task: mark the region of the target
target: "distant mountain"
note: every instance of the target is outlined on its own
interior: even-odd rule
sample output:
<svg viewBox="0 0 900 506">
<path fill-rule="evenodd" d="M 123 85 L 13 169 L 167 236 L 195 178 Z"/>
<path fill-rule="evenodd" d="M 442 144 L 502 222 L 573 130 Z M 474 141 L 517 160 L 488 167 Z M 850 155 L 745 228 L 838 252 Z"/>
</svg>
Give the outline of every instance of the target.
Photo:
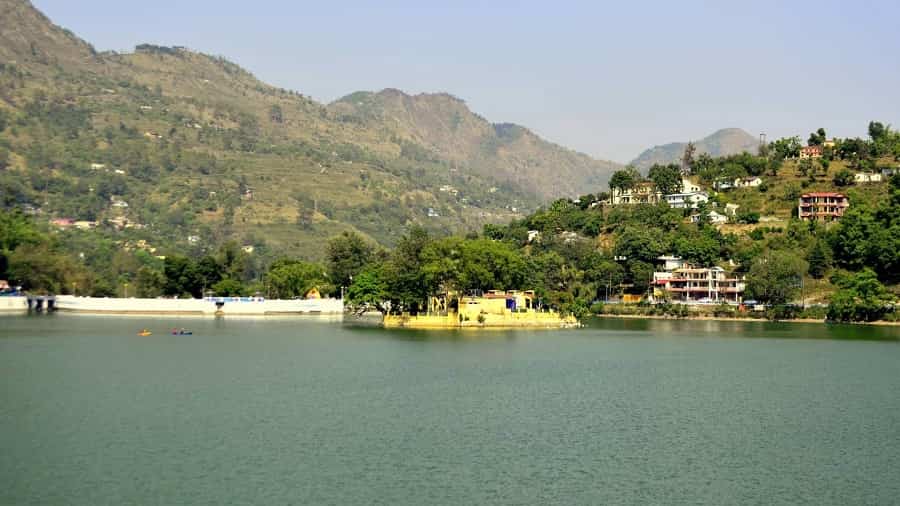
<svg viewBox="0 0 900 506">
<path fill-rule="evenodd" d="M 522 126 L 491 123 L 469 110 L 463 101 L 444 93 L 411 96 L 397 90 L 355 93 L 326 106 L 301 94 L 267 85 L 233 62 L 177 46 L 140 44 L 133 53 L 99 52 L 71 32 L 55 25 L 26 0 L 0 0 L 0 208 L 40 209 L 43 216 L 95 221 L 112 234 L 110 223 L 138 223 L 141 238 L 179 250 L 195 246 L 213 247 L 226 241 L 268 245 L 273 253 L 314 257 L 322 254 L 323 240 L 344 230 L 356 230 L 383 244 L 391 244 L 412 224 L 440 233 L 474 231 L 489 222 L 505 222 L 553 199 L 601 190 L 616 164 L 597 160 L 546 141 Z"/>
<path fill-rule="evenodd" d="M 740 153 L 744 151 L 756 152 L 759 140 L 740 128 L 726 128 L 718 131 L 698 141 L 693 141 L 696 148 L 696 154 L 706 153 L 714 157 Z M 661 164 L 676 163 L 680 161 L 687 143 L 683 142 L 676 142 L 657 146 L 646 150 L 629 163 L 640 169 L 645 170 L 657 163 Z"/>
<path fill-rule="evenodd" d="M 524 127 L 510 123 L 493 124 L 470 110 L 463 100 L 446 93 L 409 95 L 397 89 L 386 89 L 379 92 L 355 92 L 328 105 L 329 110 L 342 121 L 349 121 L 390 133 L 393 138 L 402 144 L 410 142 L 425 148 L 430 156 L 449 161 L 457 168 L 514 185 L 547 200 L 561 196 L 575 196 L 600 189 L 605 185 L 611 172 L 621 166 L 613 162 L 596 160 L 588 156 L 546 141 Z"/>
</svg>

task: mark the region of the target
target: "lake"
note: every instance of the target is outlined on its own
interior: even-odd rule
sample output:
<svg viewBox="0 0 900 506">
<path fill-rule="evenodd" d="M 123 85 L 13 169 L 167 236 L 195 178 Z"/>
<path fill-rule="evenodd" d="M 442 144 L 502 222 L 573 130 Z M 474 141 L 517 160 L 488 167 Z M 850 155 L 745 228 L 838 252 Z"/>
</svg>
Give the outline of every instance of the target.
<svg viewBox="0 0 900 506">
<path fill-rule="evenodd" d="M 900 504 L 900 328 L 698 321 L 594 320 L 584 329 L 557 331 L 388 331 L 301 319 L 202 319 L 38 315 L 0 317 L 0 504 L 83 505 L 174 504 L 716 504 Z M 171 327 L 190 327 L 193 336 L 169 336 Z M 135 335 L 143 326 L 155 331 L 149 338 Z"/>
</svg>

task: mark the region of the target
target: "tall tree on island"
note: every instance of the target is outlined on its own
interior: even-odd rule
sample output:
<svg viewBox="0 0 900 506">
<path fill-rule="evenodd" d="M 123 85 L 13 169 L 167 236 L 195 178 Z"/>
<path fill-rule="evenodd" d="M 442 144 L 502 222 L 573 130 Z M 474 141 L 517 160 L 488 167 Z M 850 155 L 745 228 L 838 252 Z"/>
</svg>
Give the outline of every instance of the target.
<svg viewBox="0 0 900 506">
<path fill-rule="evenodd" d="M 327 265 L 330 279 L 336 286 L 350 286 L 352 280 L 370 261 L 374 252 L 374 248 L 355 232 L 345 231 L 341 235 L 331 239 L 326 246 Z"/>
</svg>

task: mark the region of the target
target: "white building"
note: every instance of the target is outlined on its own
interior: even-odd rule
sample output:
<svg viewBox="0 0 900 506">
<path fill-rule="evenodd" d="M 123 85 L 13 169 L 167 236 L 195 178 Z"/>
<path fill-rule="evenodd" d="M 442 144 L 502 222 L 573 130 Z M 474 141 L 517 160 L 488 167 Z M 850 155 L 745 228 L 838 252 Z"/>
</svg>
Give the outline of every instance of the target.
<svg viewBox="0 0 900 506">
<path fill-rule="evenodd" d="M 750 177 L 738 178 L 734 180 L 734 188 L 756 187 L 760 186 L 764 181 L 759 177 L 754 176 Z"/>
<path fill-rule="evenodd" d="M 675 270 L 670 278 L 663 283 L 657 283 L 676 300 L 690 303 L 703 302 L 715 303 L 720 302 L 740 303 L 746 286 L 743 278 L 731 277 L 719 266 L 708 268 L 684 268 Z"/>
<path fill-rule="evenodd" d="M 707 214 L 710 224 L 722 224 L 727 223 L 728 219 L 727 216 L 721 214 L 715 211 L 711 211 Z M 699 214 L 691 214 L 690 219 L 691 223 L 700 223 L 702 215 L 698 213 Z"/>
<path fill-rule="evenodd" d="M 710 223 L 715 224 L 722 224 L 727 223 L 728 220 L 727 216 L 721 214 L 715 211 L 710 211 L 708 214 Z"/>
<path fill-rule="evenodd" d="M 854 174 L 854 181 L 857 183 L 873 183 L 882 181 L 882 174 L 878 173 L 859 172 Z"/>
<path fill-rule="evenodd" d="M 685 267 L 685 261 L 680 257 L 672 255 L 662 255 L 656 259 L 663 262 L 663 269 L 670 272 Z"/>
<path fill-rule="evenodd" d="M 644 181 L 635 185 L 633 188 L 623 190 L 618 188 L 612 190 L 612 205 L 627 204 L 656 204 L 663 201 L 668 201 L 668 198 L 658 191 L 653 183 L 648 181 Z M 682 178 L 681 185 L 681 191 L 671 195 L 681 195 L 698 194 L 703 193 L 708 201 L 708 195 L 702 192 L 702 188 L 686 178 Z"/>
<path fill-rule="evenodd" d="M 692 192 L 690 193 L 681 193 L 665 195 L 664 199 L 672 208 L 683 209 L 687 208 L 694 209 L 698 208 L 699 204 L 708 202 L 709 196 L 704 192 Z"/>
</svg>

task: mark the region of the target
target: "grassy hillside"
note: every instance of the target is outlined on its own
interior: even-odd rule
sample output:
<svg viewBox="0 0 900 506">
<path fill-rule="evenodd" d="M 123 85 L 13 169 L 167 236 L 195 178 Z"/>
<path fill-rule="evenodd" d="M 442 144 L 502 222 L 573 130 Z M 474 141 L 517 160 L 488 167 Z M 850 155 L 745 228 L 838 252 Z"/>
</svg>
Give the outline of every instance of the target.
<svg viewBox="0 0 900 506">
<path fill-rule="evenodd" d="M 418 224 L 436 232 L 461 232 L 514 218 L 552 197 L 569 194 L 581 186 L 601 186 L 610 166 L 546 142 L 521 127 L 496 127 L 469 111 L 461 101 L 442 94 L 415 97 L 415 114 L 397 115 L 398 109 L 386 100 L 371 103 L 365 117 L 353 106 L 320 104 L 298 93 L 269 86 L 232 62 L 181 48 L 142 44 L 131 54 L 100 53 L 68 31 L 56 26 L 24 0 L 0 0 L 4 20 L 0 29 L 0 185 L 3 207 L 35 210 L 43 219 L 60 218 L 120 223 L 120 217 L 140 226 L 121 232 L 175 249 L 202 244 L 212 248 L 226 240 L 267 245 L 274 251 L 316 258 L 322 255 L 321 239 L 352 228 L 382 244 L 391 245 L 408 225 Z M 384 92 L 380 95 L 411 99 L 399 92 Z M 373 118 L 392 118 L 392 128 Z M 115 200 L 128 202 L 128 207 L 115 207 Z M 454 129 L 440 128 L 441 123 L 455 123 Z"/>
<path fill-rule="evenodd" d="M 469 110 L 463 101 L 449 94 L 423 94 L 411 96 L 398 90 L 388 89 L 377 93 L 357 92 L 334 102 L 328 106 L 340 119 L 386 131 L 403 143 L 409 142 L 426 147 L 442 159 L 451 161 L 455 170 L 468 170 L 521 187 L 546 199 L 563 195 L 574 196 L 589 191 L 596 191 L 604 186 L 611 172 L 619 168 L 618 164 L 607 161 L 599 161 L 543 140 L 526 128 L 512 124 L 492 124 Z"/>
</svg>

